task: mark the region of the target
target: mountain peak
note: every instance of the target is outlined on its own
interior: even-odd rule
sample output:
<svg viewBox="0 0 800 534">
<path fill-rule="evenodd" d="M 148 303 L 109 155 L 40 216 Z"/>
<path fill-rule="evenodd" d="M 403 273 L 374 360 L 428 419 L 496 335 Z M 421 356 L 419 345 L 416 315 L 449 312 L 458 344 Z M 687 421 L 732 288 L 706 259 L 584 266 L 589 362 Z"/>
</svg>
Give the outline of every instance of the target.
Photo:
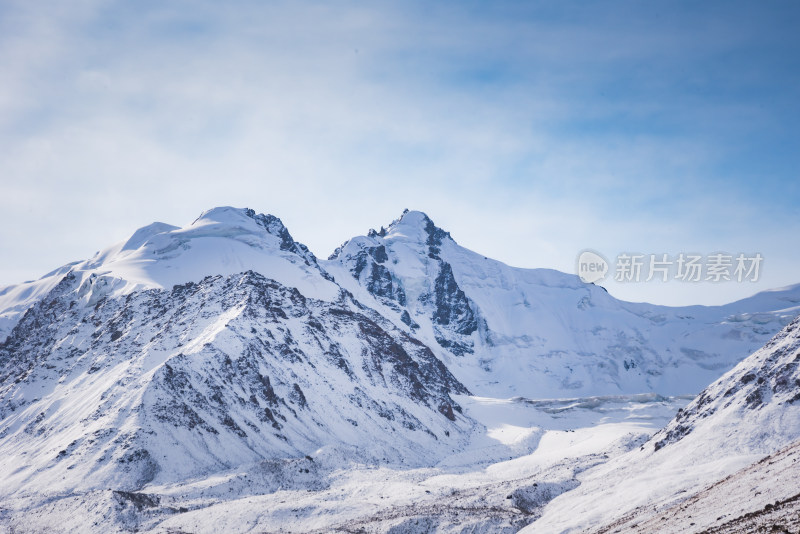
<svg viewBox="0 0 800 534">
<path fill-rule="evenodd" d="M 439 247 L 444 239 L 452 239 L 450 233 L 436 226 L 432 219 L 425 212 L 406 209 L 399 218 L 395 219 L 384 231 L 383 227 L 380 232 L 371 231 L 370 237 L 405 238 L 411 241 L 416 241 L 422 244 Z"/>
<path fill-rule="evenodd" d="M 405 209 L 400 217 L 396 218 L 386 227 L 381 226 L 380 230 L 370 229 L 367 233 L 366 238 L 403 242 L 413 245 L 421 245 L 433 248 L 432 253 L 438 253 L 438 248 L 446 238 L 453 241 L 450 233 L 436 226 L 430 217 L 422 211 Z M 335 260 L 353 242 L 361 243 L 363 236 L 346 241 L 329 256 L 327 260 Z"/>
<path fill-rule="evenodd" d="M 319 267 L 316 257 L 302 244 L 295 241 L 279 218 L 268 214 L 257 214 L 253 209 L 222 206 L 205 211 L 189 225 L 177 227 L 161 223 L 154 223 L 136 231 L 127 242 L 107 248 L 73 269 L 84 273 L 88 280 L 86 292 L 99 298 L 109 292 L 126 293 L 138 288 L 168 288 L 191 281 L 197 282 L 209 275 L 229 275 L 252 270 L 290 287 L 302 288 L 308 295 L 323 299 L 335 299 L 339 291 L 328 274 Z M 103 279 L 101 284 L 92 282 L 99 277 Z"/>
<path fill-rule="evenodd" d="M 215 225 L 223 227 L 245 227 L 251 226 L 254 222 L 262 229 L 268 233 L 279 238 L 281 242 L 281 250 L 290 250 L 296 243 L 279 217 L 269 214 L 257 214 L 252 208 L 238 208 L 227 206 L 213 208 L 205 211 L 189 226 L 193 227 Z"/>
<path fill-rule="evenodd" d="M 266 248 L 265 243 L 261 243 L 264 232 L 278 239 L 279 250 L 296 253 L 310 264 L 316 263 L 316 259 L 306 246 L 295 241 L 279 217 L 269 214 L 258 214 L 252 208 L 237 208 L 229 206 L 222 206 L 206 210 L 186 228 L 172 227 L 165 232 L 179 233 L 191 239 L 198 237 L 222 237 L 240 240 L 249 245 L 261 248 Z"/>
</svg>

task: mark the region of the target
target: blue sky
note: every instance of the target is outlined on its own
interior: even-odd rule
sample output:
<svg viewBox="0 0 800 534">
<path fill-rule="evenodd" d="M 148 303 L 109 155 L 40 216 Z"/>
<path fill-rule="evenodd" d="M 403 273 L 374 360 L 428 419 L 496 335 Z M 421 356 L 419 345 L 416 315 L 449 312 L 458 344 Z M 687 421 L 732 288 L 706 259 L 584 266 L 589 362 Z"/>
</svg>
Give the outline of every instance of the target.
<svg viewBox="0 0 800 534">
<path fill-rule="evenodd" d="M 405 208 L 422 209 L 466 247 L 519 267 L 549 267 L 572 272 L 578 252 L 590 247 L 613 259 L 619 252 L 666 253 L 760 252 L 764 257 L 762 277 L 758 284 L 605 284 L 616 297 L 669 304 L 722 303 L 765 289 L 800 282 L 800 175 L 800 8 L 795 2 L 378 2 L 374 3 L 272 2 L 18 2 L 0 3 L 0 285 L 35 278 L 68 261 L 84 258 L 155 220 L 182 225 L 216 205 L 246 206 L 281 217 L 295 237 L 324 258 L 343 240 L 389 222 Z"/>
</svg>

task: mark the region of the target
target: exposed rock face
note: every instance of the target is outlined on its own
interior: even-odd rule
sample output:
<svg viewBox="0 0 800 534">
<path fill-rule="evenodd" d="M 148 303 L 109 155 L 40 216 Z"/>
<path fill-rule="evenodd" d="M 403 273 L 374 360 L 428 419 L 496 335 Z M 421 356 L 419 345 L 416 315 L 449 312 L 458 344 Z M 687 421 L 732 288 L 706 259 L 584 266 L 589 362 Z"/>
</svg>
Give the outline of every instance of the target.
<svg viewBox="0 0 800 534">
<path fill-rule="evenodd" d="M 448 349 L 456 355 L 461 355 L 467 352 L 472 352 L 473 342 L 464 338 L 477 330 L 478 326 L 475 315 L 464 292 L 460 289 L 453 276 L 452 269 L 448 263 L 440 261 L 439 274 L 435 279 L 433 295 L 434 309 L 432 317 L 435 324 L 436 340 L 443 347 Z"/>
<path fill-rule="evenodd" d="M 402 285 L 399 280 L 393 277 L 391 271 L 383 264 L 388 260 L 385 247 L 381 245 L 369 247 L 364 247 L 357 251 L 352 257 L 350 265 L 350 272 L 353 277 L 361 281 L 370 293 L 379 298 L 390 306 L 406 306 L 406 297 Z"/>
<path fill-rule="evenodd" d="M 312 265 L 317 266 L 317 260 L 313 253 L 311 253 L 305 245 L 294 240 L 287 229 L 279 218 L 270 214 L 257 214 L 253 209 L 245 208 L 244 213 L 262 227 L 270 234 L 280 239 L 280 250 L 291 252 L 299 256 L 304 259 L 307 265 Z"/>
<path fill-rule="evenodd" d="M 420 324 L 412 317 L 421 316 L 431 322 L 434 335 L 432 340 L 452 354 L 459 355 L 472 352 L 474 344 L 471 335 L 478 330 L 478 319 L 468 298 L 455 279 L 451 265 L 440 256 L 442 244 L 446 240 L 453 241 L 449 233 L 439 228 L 424 214 L 406 210 L 401 217 L 379 231 L 370 230 L 366 236 L 350 240 L 337 249 L 329 259 L 341 265 L 374 297 L 391 309 L 398 312 L 403 323 L 416 330 Z M 414 295 L 410 302 L 404 289 L 405 271 L 411 262 L 421 262 L 421 266 L 410 266 L 425 272 L 424 278 L 415 278 L 407 281 L 414 287 Z M 413 258 L 391 247 L 398 239 L 413 252 Z"/>
</svg>

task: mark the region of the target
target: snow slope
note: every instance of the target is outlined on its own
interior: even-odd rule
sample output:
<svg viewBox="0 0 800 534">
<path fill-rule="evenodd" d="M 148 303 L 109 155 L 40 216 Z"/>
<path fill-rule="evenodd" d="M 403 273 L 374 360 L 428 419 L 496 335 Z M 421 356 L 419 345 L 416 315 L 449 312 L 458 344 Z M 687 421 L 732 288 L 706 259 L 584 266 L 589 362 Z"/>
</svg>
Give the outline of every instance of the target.
<svg viewBox="0 0 800 534">
<path fill-rule="evenodd" d="M 349 240 L 321 265 L 344 287 L 434 348 L 458 378 L 476 394 L 497 397 L 522 396 L 532 398 L 650 392 L 677 395 L 697 392 L 763 344 L 800 311 L 800 285 L 765 293 L 724 306 L 666 307 L 617 301 L 602 288 L 581 282 L 577 276 L 546 269 L 516 269 L 463 248 L 421 212 L 408 211 L 387 227 Z"/>
<path fill-rule="evenodd" d="M 576 532 L 617 521 L 631 513 L 638 522 L 671 508 L 685 499 L 743 468 L 800 440 L 800 316 L 765 345 L 703 391 L 665 427 L 640 448 L 585 473 L 577 489 L 554 500 L 546 509 L 543 517 L 530 532 Z M 795 495 L 797 487 L 789 486 L 781 490 L 784 499 Z M 736 512 L 732 509 L 723 509 L 715 517 Z M 752 488 L 743 487 L 738 490 L 745 493 Z M 742 485 L 749 479 L 742 476 Z"/>
<path fill-rule="evenodd" d="M 800 489 L 797 482 L 800 478 L 800 441 L 795 443 L 746 467 L 663 510 L 654 515 L 649 507 L 643 507 L 633 511 L 619 520 L 594 531 L 598 534 L 613 533 L 671 533 L 680 534 L 693 532 L 724 533 L 731 534 L 761 532 L 790 533 L 800 531 Z"/>
</svg>

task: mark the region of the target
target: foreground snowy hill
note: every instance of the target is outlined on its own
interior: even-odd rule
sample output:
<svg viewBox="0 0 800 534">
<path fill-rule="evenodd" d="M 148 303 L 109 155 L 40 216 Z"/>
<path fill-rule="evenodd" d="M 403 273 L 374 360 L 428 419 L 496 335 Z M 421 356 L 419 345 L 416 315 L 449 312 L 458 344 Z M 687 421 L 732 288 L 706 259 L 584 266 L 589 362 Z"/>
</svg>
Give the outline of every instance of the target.
<svg viewBox="0 0 800 534">
<path fill-rule="evenodd" d="M 705 532 L 711 534 L 741 534 L 758 532 L 771 533 L 794 533 L 800 531 L 800 452 L 800 441 L 736 472 L 665 509 L 659 509 L 656 514 L 648 507 L 643 507 L 628 514 L 621 519 L 594 531 L 596 534 L 615 533 L 638 533 L 643 534 Z"/>
<path fill-rule="evenodd" d="M 798 498 L 796 453 L 800 436 L 800 316 L 765 345 L 703 391 L 664 428 L 639 449 L 619 457 L 585 474 L 576 490 L 554 500 L 547 508 L 543 517 L 530 532 L 549 532 L 578 531 L 611 522 L 611 531 L 617 531 L 624 525 L 633 530 L 640 523 L 651 521 L 654 516 L 675 518 L 677 504 L 682 509 L 687 506 L 685 499 L 694 495 L 691 505 L 696 514 L 679 514 L 683 517 L 692 516 L 691 525 L 664 526 L 667 532 L 699 531 L 714 526 L 720 526 L 745 514 L 763 511 L 766 505 Z M 720 507 L 726 493 L 737 495 L 735 508 L 732 500 Z M 759 462 L 765 455 L 776 455 L 771 459 Z M 608 498 L 609 494 L 616 495 L 612 503 Z"/>
<path fill-rule="evenodd" d="M 321 265 L 344 287 L 436 349 L 453 373 L 476 394 L 502 397 L 521 396 L 534 398 L 650 392 L 678 395 L 697 392 L 763 344 L 800 311 L 800 285 L 764 293 L 724 306 L 667 307 L 623 302 L 612 297 L 602 288 L 581 282 L 577 276 L 546 269 L 518 269 L 484 257 L 462 247 L 421 212 L 408 211 L 386 228 L 349 240 Z"/>
</svg>

